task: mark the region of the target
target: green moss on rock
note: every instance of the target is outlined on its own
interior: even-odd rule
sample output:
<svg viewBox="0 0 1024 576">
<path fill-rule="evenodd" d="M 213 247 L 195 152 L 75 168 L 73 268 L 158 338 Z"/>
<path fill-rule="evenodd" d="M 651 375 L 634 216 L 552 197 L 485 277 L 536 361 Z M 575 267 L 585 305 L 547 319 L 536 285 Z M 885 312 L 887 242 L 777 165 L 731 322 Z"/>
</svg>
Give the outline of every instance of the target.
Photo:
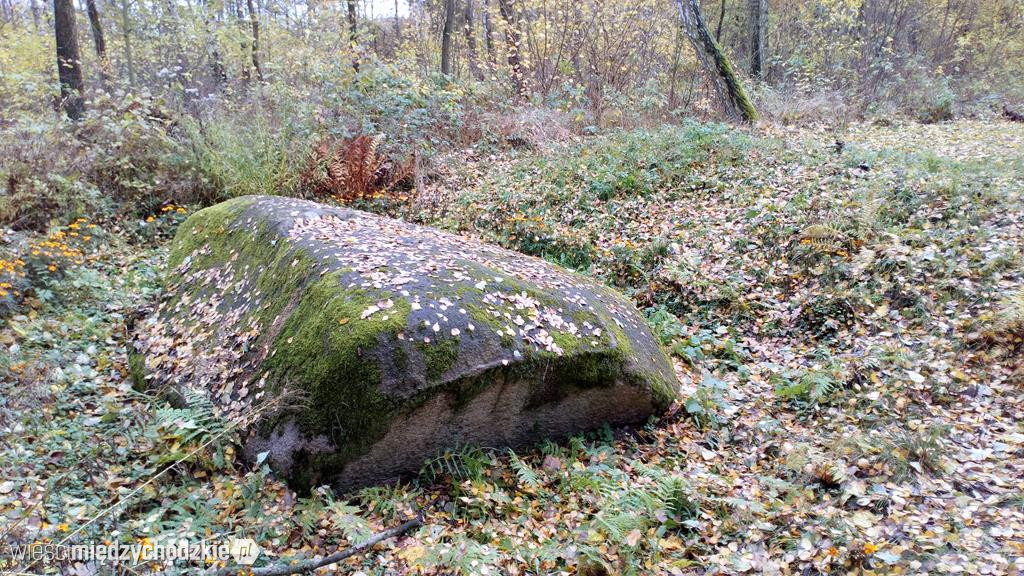
<svg viewBox="0 0 1024 576">
<path fill-rule="evenodd" d="M 386 297 L 362 290 L 341 289 L 341 272 L 334 272 L 305 287 L 301 300 L 286 320 L 272 347 L 274 352 L 263 364 L 277 393 L 286 389 L 301 392 L 305 406 L 298 421 L 303 432 L 309 435 L 325 435 L 340 446 L 346 446 L 344 457 L 356 455 L 369 443 L 379 437 L 397 403 L 380 390 L 382 358 L 374 356 L 382 340 L 393 338 L 406 327 L 410 306 L 407 301 L 391 299 L 392 306 L 364 317 L 365 312 Z"/>
<path fill-rule="evenodd" d="M 206 387 L 218 404 L 232 410 L 257 398 L 284 395 L 286 406 L 260 421 L 250 437 L 275 448 L 282 471 L 298 488 L 307 488 L 359 469 L 350 480 L 372 477 L 364 459 L 381 450 L 389 457 L 409 446 L 431 446 L 418 437 L 387 440 L 423 409 L 434 410 L 425 429 L 459 438 L 466 430 L 485 435 L 494 410 L 495 421 L 527 422 L 534 407 L 545 415 L 544 431 L 577 432 L 581 422 L 557 415 L 567 405 L 595 421 L 634 422 L 675 400 L 670 366 L 632 304 L 611 290 L 542 262 L 395 221 L 283 198 L 242 197 L 196 213 L 182 225 L 171 251 L 168 294 L 159 311 L 155 343 L 166 348 L 143 360 L 129 358 L 133 379 L 143 382 L 150 358 L 175 358 L 175 370 L 187 365 L 173 348 L 184 342 L 204 356 L 192 366 L 203 374 L 181 372 L 164 378 Z M 521 438 L 530 433 L 525 425 L 495 431 L 499 438 Z M 474 402 L 486 391 L 502 401 Z"/>
<path fill-rule="evenodd" d="M 429 343 L 417 342 L 416 346 L 423 356 L 425 363 L 427 382 L 432 383 L 438 381 L 455 366 L 459 356 L 459 338 L 452 337 L 433 341 Z"/>
<path fill-rule="evenodd" d="M 230 244 L 219 241 L 231 232 L 231 225 L 253 202 L 253 197 L 239 197 L 199 211 L 192 215 L 182 224 L 173 244 L 168 260 L 168 268 L 174 270 L 190 255 L 200 248 L 211 247 L 211 253 L 206 257 L 213 262 L 224 262 L 226 258 L 226 249 L 230 248 Z"/>
</svg>

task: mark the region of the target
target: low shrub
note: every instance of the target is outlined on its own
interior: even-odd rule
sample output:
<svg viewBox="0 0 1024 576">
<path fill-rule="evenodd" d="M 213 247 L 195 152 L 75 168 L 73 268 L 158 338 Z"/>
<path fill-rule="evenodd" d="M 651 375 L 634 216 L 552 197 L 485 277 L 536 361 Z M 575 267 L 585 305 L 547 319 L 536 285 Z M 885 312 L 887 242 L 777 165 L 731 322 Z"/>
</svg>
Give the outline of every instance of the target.
<svg viewBox="0 0 1024 576">
<path fill-rule="evenodd" d="M 5 192 L 0 197 L 0 225 L 14 229 L 40 232 L 59 223 L 53 220 L 80 217 L 104 221 L 120 216 L 144 216 L 171 202 L 186 204 L 208 202 L 215 195 L 195 162 L 180 122 L 157 101 L 126 95 L 121 101 L 100 100 L 83 120 L 75 125 L 59 120 L 47 123 L 21 118 L 0 129 L 0 154 L 6 161 L 0 168 L 0 178 Z"/>
</svg>

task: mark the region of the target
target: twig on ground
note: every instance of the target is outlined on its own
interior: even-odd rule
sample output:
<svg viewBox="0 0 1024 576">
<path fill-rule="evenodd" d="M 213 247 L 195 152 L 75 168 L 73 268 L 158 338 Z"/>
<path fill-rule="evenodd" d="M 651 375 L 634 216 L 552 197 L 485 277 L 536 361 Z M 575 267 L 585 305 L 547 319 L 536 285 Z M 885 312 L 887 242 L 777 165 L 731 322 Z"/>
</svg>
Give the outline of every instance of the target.
<svg viewBox="0 0 1024 576">
<path fill-rule="evenodd" d="M 240 566 L 219 569 L 211 572 L 206 572 L 204 576 L 283 576 L 308 572 L 343 560 L 360 553 L 378 543 L 406 532 L 423 524 L 422 509 L 415 517 L 402 524 L 379 533 L 363 542 L 319 559 L 312 559 L 290 564 L 279 564 L 255 568 Z"/>
</svg>

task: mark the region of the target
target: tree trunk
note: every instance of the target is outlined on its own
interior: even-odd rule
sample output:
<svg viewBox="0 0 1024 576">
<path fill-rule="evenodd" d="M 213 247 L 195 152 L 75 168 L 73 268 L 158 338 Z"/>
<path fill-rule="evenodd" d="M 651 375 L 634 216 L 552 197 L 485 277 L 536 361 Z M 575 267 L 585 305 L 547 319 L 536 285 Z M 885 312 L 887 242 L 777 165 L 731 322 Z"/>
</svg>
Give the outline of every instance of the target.
<svg viewBox="0 0 1024 576">
<path fill-rule="evenodd" d="M 252 36 L 251 55 L 252 62 L 256 75 L 257 80 L 262 83 L 264 80 L 259 58 L 259 24 L 256 12 L 253 4 L 253 0 L 246 0 Z"/>
<path fill-rule="evenodd" d="M 250 40 L 251 38 L 249 32 L 247 31 L 241 6 L 241 0 L 234 0 L 232 3 L 235 17 L 238 27 L 242 29 L 242 33 L 240 36 L 240 43 L 242 50 L 241 74 L 244 83 L 248 84 L 251 79 L 251 59 L 245 56 L 251 54 Z"/>
<path fill-rule="evenodd" d="M 468 63 L 470 72 L 474 79 L 481 81 L 483 77 L 479 66 L 475 33 L 474 10 L 474 0 L 465 0 L 464 21 L 465 19 L 465 34 L 468 56 Z"/>
<path fill-rule="evenodd" d="M 757 114 L 731 64 L 726 56 L 708 30 L 700 11 L 698 0 L 676 0 L 682 22 L 683 29 L 694 48 L 700 62 L 710 77 L 724 109 L 729 116 L 748 122 L 756 120 Z"/>
<path fill-rule="evenodd" d="M 499 10 L 506 25 L 506 40 L 508 47 L 508 62 L 511 69 L 512 81 L 516 99 L 520 100 L 525 99 L 526 95 L 520 52 L 521 41 L 517 18 L 514 9 L 513 0 L 498 0 Z"/>
<path fill-rule="evenodd" d="M 107 56 L 105 40 L 98 10 L 96 4 L 96 0 L 86 0 L 87 13 L 89 18 L 91 31 L 95 49 L 100 65 L 100 71 L 101 81 L 104 87 L 105 87 L 109 78 L 109 60 Z"/>
<path fill-rule="evenodd" d="M 79 120 L 84 114 L 84 83 L 81 69 L 73 0 L 54 0 L 54 18 L 57 64 L 61 98 L 61 106 L 71 120 Z"/>
<path fill-rule="evenodd" d="M 766 0 L 748 0 L 749 24 L 750 28 L 749 32 L 751 45 L 750 68 L 751 76 L 757 79 L 762 79 L 763 69 L 764 47 L 764 32 L 766 9 Z"/>
<path fill-rule="evenodd" d="M 218 91 L 222 90 L 227 84 L 227 73 L 219 50 L 216 35 L 215 37 L 211 23 L 210 9 L 210 0 L 205 0 L 203 6 L 204 13 L 203 17 L 205 40 L 205 46 L 208 57 L 210 61 L 210 69 L 215 89 Z"/>
<path fill-rule="evenodd" d="M 399 0 L 395 0 L 395 16 L 394 27 L 396 39 L 396 47 L 400 47 L 401 43 L 401 25 L 399 11 Z"/>
<path fill-rule="evenodd" d="M 721 0 L 718 21 L 716 27 L 715 34 L 715 38 L 716 42 L 721 42 L 721 34 L 725 16 L 726 10 L 726 0 Z"/>
<path fill-rule="evenodd" d="M 30 8 L 33 20 L 35 33 L 39 34 L 41 29 L 40 22 L 39 6 L 36 0 L 30 0 Z"/>
<path fill-rule="evenodd" d="M 182 38 L 183 23 L 179 11 L 178 0 L 165 0 L 164 4 L 170 21 L 169 31 L 171 36 L 174 49 L 175 61 L 173 74 L 174 82 L 181 91 L 183 103 L 187 106 L 192 104 L 193 98 L 192 92 L 189 88 L 188 63 Z"/>
<path fill-rule="evenodd" d="M 137 81 L 132 50 L 130 34 L 130 14 L 128 0 L 121 0 L 122 31 L 125 59 L 125 63 L 129 80 L 129 84 L 132 88 L 136 85 Z"/>
<path fill-rule="evenodd" d="M 673 50 L 670 70 L 668 104 L 669 110 L 676 109 L 676 82 L 678 74 L 680 59 L 681 46 L 684 42 L 682 33 L 677 32 L 675 40 L 673 44 Z"/>
<path fill-rule="evenodd" d="M 349 26 L 350 45 L 353 51 L 355 51 L 357 47 L 357 11 L 356 0 L 347 0 L 347 18 Z M 359 62 L 358 55 L 354 55 L 352 64 L 354 71 L 359 72 Z"/>
<path fill-rule="evenodd" d="M 444 0 L 444 21 L 442 30 L 441 47 L 441 73 L 446 76 L 451 75 L 452 43 L 452 32 L 455 8 L 455 0 Z"/>
<path fill-rule="evenodd" d="M 496 69 L 497 65 L 493 37 L 493 27 L 491 19 L 491 13 L 489 0 L 483 0 L 483 16 L 484 38 L 485 48 L 487 53 L 488 63 L 492 71 Z"/>
</svg>

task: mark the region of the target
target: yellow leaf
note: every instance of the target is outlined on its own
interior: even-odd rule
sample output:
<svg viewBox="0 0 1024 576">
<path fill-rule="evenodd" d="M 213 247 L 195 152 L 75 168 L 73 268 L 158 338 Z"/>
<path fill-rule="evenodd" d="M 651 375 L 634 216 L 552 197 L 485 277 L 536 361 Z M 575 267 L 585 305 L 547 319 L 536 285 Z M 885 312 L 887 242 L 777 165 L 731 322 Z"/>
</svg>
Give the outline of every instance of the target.
<svg viewBox="0 0 1024 576">
<path fill-rule="evenodd" d="M 412 546 L 402 549 L 398 554 L 398 556 L 411 566 L 415 565 L 419 559 L 423 557 L 426 552 L 424 547 L 419 545 Z"/>
</svg>

